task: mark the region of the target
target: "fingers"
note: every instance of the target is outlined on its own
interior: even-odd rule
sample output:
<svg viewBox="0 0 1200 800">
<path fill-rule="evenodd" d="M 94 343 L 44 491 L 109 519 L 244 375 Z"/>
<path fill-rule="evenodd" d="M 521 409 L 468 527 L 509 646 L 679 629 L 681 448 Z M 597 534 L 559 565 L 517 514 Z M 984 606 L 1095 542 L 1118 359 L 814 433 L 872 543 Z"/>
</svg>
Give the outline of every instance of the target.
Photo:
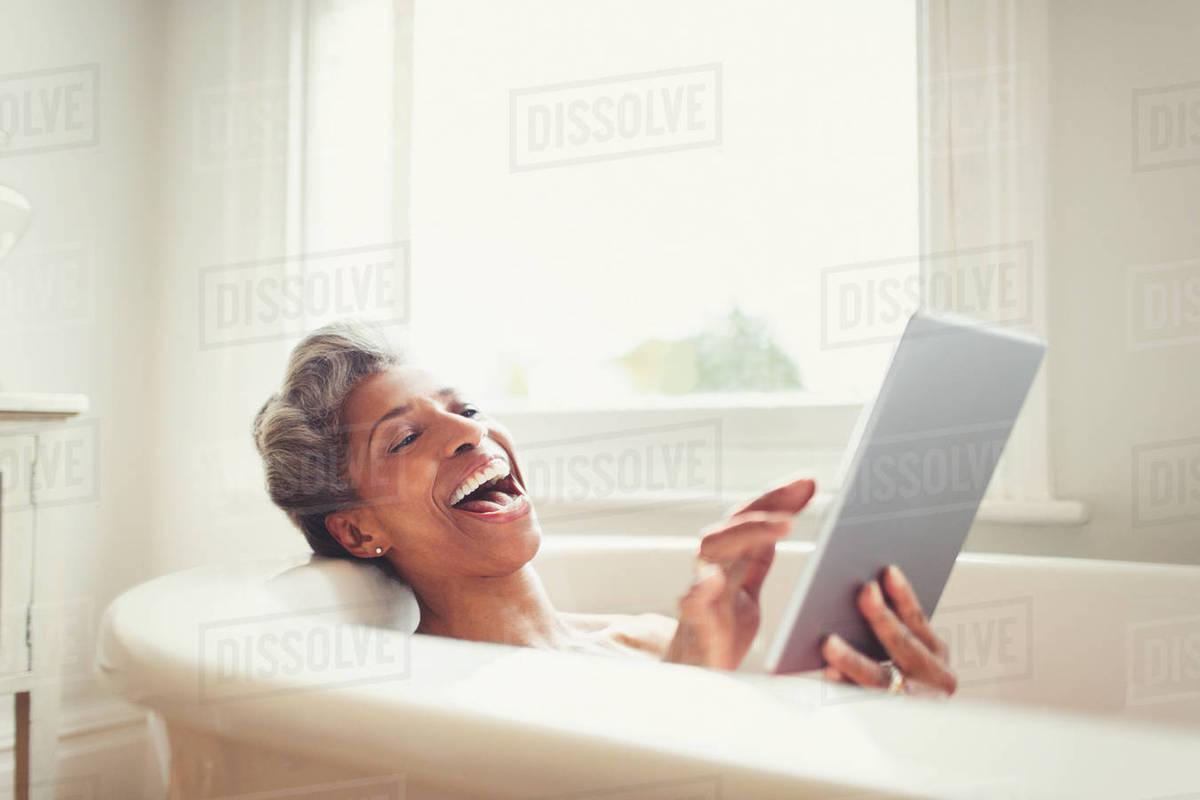
<svg viewBox="0 0 1200 800">
<path fill-rule="evenodd" d="M 702 538 L 699 555 L 703 559 L 718 563 L 732 563 L 758 546 L 771 545 L 788 534 L 791 520 L 790 515 L 765 512 L 752 512 L 710 527 Z"/>
<path fill-rule="evenodd" d="M 860 610 L 894 663 L 907 675 L 931 684 L 944 687 L 952 692 L 955 684 L 954 676 L 942 662 L 917 636 L 908 626 L 901 622 L 884 601 L 878 582 L 870 580 L 859 594 L 858 602 Z"/>
<path fill-rule="evenodd" d="M 802 478 L 777 487 L 732 511 L 729 516 L 733 516 L 758 511 L 797 513 L 805 507 L 815 493 L 815 482 L 809 478 Z"/>
<path fill-rule="evenodd" d="M 746 557 L 749 562 L 741 585 L 753 599 L 757 600 L 774 559 L 774 543 L 788 533 L 791 518 L 807 505 L 815 492 L 815 482 L 806 478 L 789 482 L 773 489 L 733 511 L 727 520 L 709 528 L 703 538 L 699 554 L 701 558 L 725 564 Z"/>
<path fill-rule="evenodd" d="M 884 572 L 883 583 L 888 595 L 896 609 L 896 613 L 903 622 L 929 650 L 938 656 L 944 658 L 948 649 L 945 643 L 933 632 L 911 585 L 898 567 L 890 564 Z"/>
<path fill-rule="evenodd" d="M 933 632 L 910 583 L 896 565 L 891 565 L 884 571 L 883 583 L 895 611 L 886 602 L 879 582 L 871 581 L 864 585 L 858 596 L 859 609 L 893 662 L 905 675 L 910 687 L 942 694 L 954 694 L 958 681 L 947 660 L 948 646 Z M 858 652 L 838 636 L 832 635 L 823 643 L 822 652 L 828 663 L 825 673 L 828 680 L 849 680 L 863 686 L 885 688 L 891 683 L 891 668 Z"/>
<path fill-rule="evenodd" d="M 826 638 L 822 646 L 822 653 L 827 663 L 827 675 L 830 668 L 836 672 L 838 676 L 863 686 L 879 688 L 887 688 L 891 683 L 891 670 L 886 665 L 879 663 L 857 651 L 835 633 Z"/>
<path fill-rule="evenodd" d="M 916 637 L 914 633 L 900 621 L 884 601 L 878 582 L 870 581 L 863 588 L 858 597 L 859 608 L 892 660 L 907 674 L 925 673 L 933 669 L 933 655 Z"/>
</svg>

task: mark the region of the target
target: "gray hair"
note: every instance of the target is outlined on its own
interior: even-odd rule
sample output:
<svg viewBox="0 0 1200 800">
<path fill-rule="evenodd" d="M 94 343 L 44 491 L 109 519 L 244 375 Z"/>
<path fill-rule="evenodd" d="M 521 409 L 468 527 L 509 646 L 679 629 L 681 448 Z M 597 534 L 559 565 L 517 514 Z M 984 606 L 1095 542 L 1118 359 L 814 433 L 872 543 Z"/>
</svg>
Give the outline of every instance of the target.
<svg viewBox="0 0 1200 800">
<path fill-rule="evenodd" d="M 268 494 L 299 528 L 316 554 L 344 558 L 354 558 L 325 528 L 325 515 L 353 504 L 358 499 L 347 474 L 348 432 L 342 420 L 343 405 L 354 386 L 364 378 L 404 362 L 403 356 L 391 347 L 379 331 L 360 321 L 337 321 L 312 332 L 296 345 L 290 356 L 281 391 L 271 396 L 256 415 L 252 430 L 255 444 L 264 462 Z"/>
</svg>

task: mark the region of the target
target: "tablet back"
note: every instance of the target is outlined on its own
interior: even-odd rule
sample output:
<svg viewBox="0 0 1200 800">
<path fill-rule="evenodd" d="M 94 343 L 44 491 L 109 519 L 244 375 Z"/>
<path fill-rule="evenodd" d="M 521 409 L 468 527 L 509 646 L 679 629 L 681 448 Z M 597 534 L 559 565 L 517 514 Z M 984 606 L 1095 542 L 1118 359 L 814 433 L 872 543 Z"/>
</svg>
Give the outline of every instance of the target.
<svg viewBox="0 0 1200 800">
<path fill-rule="evenodd" d="M 831 508 L 766 659 L 766 670 L 777 673 L 816 669 L 824 665 L 819 650 L 824 637 L 833 632 L 875 659 L 887 657 L 855 605 L 858 589 L 893 562 L 908 576 L 926 614 L 932 615 L 1046 349 L 1039 339 L 953 318 L 916 314 L 909 320 L 874 404 L 863 411 L 858 440 L 839 495 Z"/>
</svg>

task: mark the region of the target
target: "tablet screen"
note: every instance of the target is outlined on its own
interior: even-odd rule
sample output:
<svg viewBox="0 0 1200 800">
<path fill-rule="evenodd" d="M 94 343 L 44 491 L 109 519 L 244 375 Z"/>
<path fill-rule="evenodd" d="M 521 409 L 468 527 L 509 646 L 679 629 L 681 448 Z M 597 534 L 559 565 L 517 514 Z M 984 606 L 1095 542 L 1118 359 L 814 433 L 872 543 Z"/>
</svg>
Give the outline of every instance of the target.
<svg viewBox="0 0 1200 800">
<path fill-rule="evenodd" d="M 926 614 L 932 615 L 1044 355 L 1044 344 L 1036 338 L 956 318 L 936 317 L 918 312 L 912 316 L 898 344 L 876 400 L 864 412 L 841 489 L 819 532 L 815 549 L 794 592 L 766 660 L 767 671 L 779 673 L 817 669 L 824 665 L 819 646 L 826 636 L 835 632 L 868 656 L 886 658 L 882 647 L 857 609 L 856 598 L 859 588 L 893 562 L 905 572 Z"/>
</svg>

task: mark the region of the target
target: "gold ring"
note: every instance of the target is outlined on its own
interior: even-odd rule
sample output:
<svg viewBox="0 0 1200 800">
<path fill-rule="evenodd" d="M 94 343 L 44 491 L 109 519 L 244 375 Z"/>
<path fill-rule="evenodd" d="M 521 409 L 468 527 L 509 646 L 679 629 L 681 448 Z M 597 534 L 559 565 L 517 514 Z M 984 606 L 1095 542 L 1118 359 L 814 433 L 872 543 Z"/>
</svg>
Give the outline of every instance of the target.
<svg viewBox="0 0 1200 800">
<path fill-rule="evenodd" d="M 889 661 L 888 666 L 890 670 L 890 681 L 887 690 L 889 693 L 898 694 L 903 692 L 905 688 L 905 677 L 902 671 Z"/>
</svg>

